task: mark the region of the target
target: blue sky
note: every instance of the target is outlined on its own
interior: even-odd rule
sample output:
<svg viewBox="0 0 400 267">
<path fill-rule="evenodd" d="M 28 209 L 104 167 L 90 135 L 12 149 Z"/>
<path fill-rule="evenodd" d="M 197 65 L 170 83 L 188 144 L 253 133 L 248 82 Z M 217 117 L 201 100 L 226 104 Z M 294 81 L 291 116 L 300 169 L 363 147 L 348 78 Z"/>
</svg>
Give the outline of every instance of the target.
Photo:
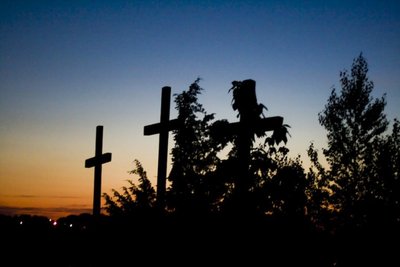
<svg viewBox="0 0 400 267">
<path fill-rule="evenodd" d="M 375 82 L 374 98 L 387 94 L 386 112 L 390 120 L 400 115 L 400 3 L 396 1 L 1 1 L 0 6 L 0 206 L 45 205 L 45 198 L 69 207 L 79 202 L 91 206 L 93 170 L 83 168 L 84 160 L 94 154 L 95 125 L 104 125 L 104 151 L 113 153 L 113 161 L 104 166 L 103 191 L 109 192 L 110 188 L 119 188 L 131 177 L 127 173 L 133 166 L 132 161 L 136 158 L 142 162 L 151 179 L 155 181 L 158 137 L 143 136 L 143 126 L 159 120 L 161 87 L 170 85 L 174 94 L 185 90 L 198 76 L 203 79 L 200 84 L 205 89 L 199 99 L 209 113 L 215 112 L 218 119 L 237 120 L 230 105 L 231 95 L 227 93 L 233 80 L 256 79 L 258 101 L 268 106 L 267 116 L 281 115 L 291 127 L 291 138 L 288 144 L 293 156 L 300 154 L 306 163 L 306 149 L 312 140 L 319 149 L 325 146 L 325 131 L 318 123 L 317 113 L 323 109 L 332 88 L 340 89 L 339 71 L 351 68 L 352 60 L 362 52 L 370 66 L 369 78 Z M 177 116 L 172 102 L 171 116 Z M 25 200 L 16 196 L 31 196 Z M 67 202 L 59 202 L 60 196 Z"/>
</svg>

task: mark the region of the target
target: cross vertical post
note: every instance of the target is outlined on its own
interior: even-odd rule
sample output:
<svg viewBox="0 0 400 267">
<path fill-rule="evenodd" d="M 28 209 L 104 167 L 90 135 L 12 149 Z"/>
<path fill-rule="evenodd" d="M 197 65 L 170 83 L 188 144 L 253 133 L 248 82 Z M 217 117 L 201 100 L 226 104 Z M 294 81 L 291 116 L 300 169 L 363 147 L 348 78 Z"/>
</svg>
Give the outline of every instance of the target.
<svg viewBox="0 0 400 267">
<path fill-rule="evenodd" d="M 239 163 L 238 170 L 239 174 L 237 182 L 237 187 L 236 191 L 239 202 L 238 203 L 239 212 L 245 212 L 248 210 L 249 200 L 248 198 L 250 182 L 249 168 L 250 164 L 250 153 L 252 145 L 252 138 L 255 131 L 254 118 L 252 117 L 252 113 L 247 110 L 241 110 L 240 117 L 238 133 L 238 153 Z M 254 80 L 246 80 L 242 82 L 242 97 L 247 97 L 244 99 L 249 100 L 254 94 L 254 101 L 256 102 L 255 94 L 255 90 L 256 84 Z"/>
<path fill-rule="evenodd" d="M 94 183 L 93 206 L 93 216 L 100 216 L 101 202 L 101 184 L 102 168 L 102 164 L 106 163 L 111 161 L 111 153 L 107 153 L 103 154 L 102 152 L 103 130 L 103 126 L 97 126 L 96 129 L 95 155 L 96 156 L 90 158 L 85 161 L 85 167 L 87 168 L 94 167 Z"/>
<path fill-rule="evenodd" d="M 170 110 L 171 87 L 166 86 L 162 88 L 161 107 L 160 123 L 144 126 L 144 135 L 151 135 L 159 133 L 159 144 L 158 159 L 157 182 L 157 207 L 161 210 L 163 210 L 165 206 L 166 180 L 167 165 L 168 151 L 168 143 L 169 131 L 173 130 L 178 129 L 179 124 L 177 119 L 169 120 Z"/>
<path fill-rule="evenodd" d="M 243 202 L 243 206 L 246 206 L 247 197 L 247 193 L 249 188 L 249 176 L 250 156 L 250 152 L 252 145 L 251 136 L 252 138 L 252 133 L 250 129 L 248 121 L 242 117 L 240 117 L 238 137 L 238 142 L 239 174 L 237 184 L 237 192 L 239 197 Z"/>
<path fill-rule="evenodd" d="M 168 130 L 163 130 L 165 131 L 160 131 L 159 138 L 159 147 L 158 160 L 157 183 L 157 201 L 159 207 L 164 207 L 166 186 L 167 157 L 168 155 L 168 140 L 169 134 Z M 171 87 L 163 87 L 162 90 L 161 111 L 160 118 L 160 123 L 163 124 L 167 123 L 169 121 L 170 111 L 170 101 Z"/>
</svg>

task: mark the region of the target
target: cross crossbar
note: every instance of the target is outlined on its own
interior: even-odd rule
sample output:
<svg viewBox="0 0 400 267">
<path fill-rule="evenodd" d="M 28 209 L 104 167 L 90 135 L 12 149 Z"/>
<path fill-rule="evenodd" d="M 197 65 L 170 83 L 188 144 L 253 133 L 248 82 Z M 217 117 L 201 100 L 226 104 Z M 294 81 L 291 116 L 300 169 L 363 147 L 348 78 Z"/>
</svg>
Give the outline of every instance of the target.
<svg viewBox="0 0 400 267">
<path fill-rule="evenodd" d="M 104 153 L 104 154 L 90 158 L 85 161 L 85 168 L 89 168 L 94 167 L 97 165 L 107 163 L 107 162 L 111 162 L 112 156 L 112 154 L 110 153 Z"/>
<path fill-rule="evenodd" d="M 165 131 L 170 131 L 178 129 L 180 125 L 180 121 L 178 119 L 175 119 L 171 120 L 166 123 L 160 122 L 162 123 L 157 123 L 145 126 L 144 127 L 144 135 L 147 136 L 157 134 L 164 130 Z"/>
<path fill-rule="evenodd" d="M 249 125 L 249 132 L 258 132 L 262 131 L 264 132 L 269 131 L 273 131 L 283 125 L 283 117 L 277 116 L 273 117 L 271 117 L 263 118 L 257 121 L 257 123 L 252 125 Z M 240 133 L 242 122 L 235 122 L 233 123 L 229 123 L 221 125 L 216 124 L 215 126 L 214 124 L 214 130 L 218 133 L 223 133 L 232 135 L 236 135 Z"/>
</svg>

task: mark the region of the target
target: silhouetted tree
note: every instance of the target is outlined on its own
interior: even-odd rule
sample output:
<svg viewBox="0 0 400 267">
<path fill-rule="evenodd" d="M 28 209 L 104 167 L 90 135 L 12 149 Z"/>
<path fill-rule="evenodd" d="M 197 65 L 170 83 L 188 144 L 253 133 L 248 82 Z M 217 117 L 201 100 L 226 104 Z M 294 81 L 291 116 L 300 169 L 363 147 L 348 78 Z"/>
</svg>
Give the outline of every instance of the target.
<svg viewBox="0 0 400 267">
<path fill-rule="evenodd" d="M 199 85 L 200 80 L 198 78 L 187 90 L 177 95 L 175 100 L 178 113 L 178 119 L 184 123 L 182 127 L 174 132 L 175 145 L 172 151 L 173 166 L 169 178 L 171 185 L 168 191 L 168 198 L 167 202 L 170 209 L 185 213 L 203 213 L 219 211 L 227 211 L 233 208 L 231 201 L 237 179 L 239 160 L 237 152 L 238 142 L 237 135 L 214 131 L 216 127 L 220 129 L 229 123 L 225 119 L 213 122 L 214 114 L 208 114 L 198 101 L 198 96 L 203 89 Z M 281 191 L 281 195 L 276 194 L 272 196 L 279 198 L 282 204 L 279 208 L 282 214 L 293 214 L 288 210 L 290 205 L 294 204 L 293 198 L 296 194 L 290 196 L 283 193 L 285 186 L 289 186 L 283 180 L 292 178 L 297 184 L 293 186 L 301 191 L 304 197 L 304 186 L 300 186 L 304 181 L 304 171 L 290 173 L 287 169 L 298 170 L 299 165 L 287 159 L 288 148 L 279 145 L 287 142 L 288 130 L 289 125 L 284 125 L 269 135 L 264 132 L 253 133 L 257 138 L 253 138 L 253 144 L 250 150 L 250 166 L 249 189 L 252 206 L 258 214 L 263 214 L 272 209 L 271 189 L 274 182 Z M 262 104 L 258 104 L 255 98 L 250 103 L 238 93 L 241 82 L 234 81 L 231 89 L 233 93 L 232 107 L 239 112 L 238 116 L 250 116 L 254 123 L 263 116 L 262 110 L 267 108 Z M 226 147 L 229 142 L 233 146 L 226 159 L 221 160 L 217 154 Z M 279 167 L 285 167 L 287 171 L 285 175 L 281 172 L 277 175 Z M 301 201 L 297 201 L 298 205 L 304 204 L 303 197 Z M 294 173 L 300 175 L 293 179 Z"/>
<path fill-rule="evenodd" d="M 307 173 L 307 185 L 306 189 L 307 201 L 306 205 L 308 216 L 317 229 L 322 229 L 328 231 L 332 231 L 336 229 L 337 223 L 337 215 L 340 208 L 340 199 L 338 199 L 340 187 L 338 185 L 331 176 L 331 173 L 320 163 L 318 151 L 315 148 L 312 142 L 307 151 L 311 164 L 311 165 Z"/>
<path fill-rule="evenodd" d="M 376 197 L 372 200 L 368 209 L 369 215 L 374 219 L 381 222 L 393 224 L 397 224 L 397 228 L 400 223 L 400 143 L 400 126 L 399 122 L 396 118 L 393 125 L 392 133 L 374 140 L 372 148 L 369 152 L 372 158 L 373 164 L 373 173 L 375 181 L 380 181 L 376 185 L 379 190 Z M 377 201 L 380 205 L 376 205 Z"/>
<path fill-rule="evenodd" d="M 252 182 L 250 189 L 250 193 L 255 207 L 259 214 L 268 214 L 276 218 L 295 219 L 304 219 L 305 212 L 306 196 L 305 190 L 306 184 L 305 174 L 299 157 L 293 159 L 288 156 L 289 149 L 285 146 L 278 146 L 275 144 L 269 147 L 268 143 L 258 145 L 251 150 L 251 160 L 250 171 Z"/>
<path fill-rule="evenodd" d="M 276 202 L 273 206 L 273 212 L 291 219 L 303 219 L 305 214 L 306 196 L 305 192 L 306 182 L 304 171 L 299 157 L 292 159 L 286 157 L 279 162 L 279 166 L 277 172 L 272 181 L 273 184 L 272 197 Z"/>
<path fill-rule="evenodd" d="M 218 180 L 214 173 L 219 162 L 217 155 L 223 148 L 223 145 L 213 140 L 210 135 L 210 126 L 211 122 L 214 118 L 214 114 L 208 114 L 198 101 L 198 96 L 203 89 L 199 85 L 200 79 L 198 78 L 190 86 L 188 90 L 176 95 L 175 101 L 178 114 L 178 118 L 182 123 L 182 127 L 178 130 L 174 131 L 174 138 L 175 144 L 172 150 L 172 156 L 173 166 L 168 178 L 171 184 L 167 193 L 167 204 L 168 208 L 179 212 L 188 213 L 202 213 L 211 211 L 215 203 L 219 201 L 224 185 L 222 181 Z"/>
<path fill-rule="evenodd" d="M 112 216 L 132 216 L 145 215 L 151 212 L 155 205 L 155 198 L 156 196 L 154 188 L 153 188 L 141 163 L 137 160 L 134 160 L 135 168 L 127 173 L 134 174 L 139 176 L 138 180 L 139 184 L 137 185 L 131 180 L 127 180 L 130 186 L 126 187 L 127 186 L 122 187 L 122 193 L 112 188 L 113 196 L 108 195 L 107 193 L 103 193 L 103 197 L 105 198 L 105 210 Z"/>
<path fill-rule="evenodd" d="M 339 96 L 334 88 L 324 109 L 319 115 L 319 123 L 327 129 L 328 147 L 322 150 L 330 169 L 325 169 L 318 161 L 318 153 L 311 144 L 308 152 L 313 165 L 308 175 L 316 190 L 312 190 L 311 197 L 318 207 L 321 216 L 328 211 L 339 212 L 343 223 L 356 226 L 364 224 L 370 219 L 369 215 L 371 210 L 383 203 L 385 183 L 385 177 L 377 173 L 378 166 L 385 166 L 378 162 L 383 159 L 385 153 L 380 151 L 384 147 L 383 140 L 390 141 L 382 136 L 387 129 L 388 123 L 384 110 L 386 104 L 385 96 L 375 100 L 370 96 L 375 85 L 367 77 L 368 65 L 361 53 L 353 62 L 350 74 L 347 70 L 340 73 L 341 92 Z M 388 172 L 393 172 L 386 168 Z"/>
</svg>

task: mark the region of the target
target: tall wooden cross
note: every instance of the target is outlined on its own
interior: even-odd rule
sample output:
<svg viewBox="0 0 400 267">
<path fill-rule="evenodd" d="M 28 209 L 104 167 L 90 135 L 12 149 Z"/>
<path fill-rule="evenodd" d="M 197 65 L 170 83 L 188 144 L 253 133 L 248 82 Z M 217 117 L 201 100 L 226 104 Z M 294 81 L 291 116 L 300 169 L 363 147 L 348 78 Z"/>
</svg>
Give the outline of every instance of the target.
<svg viewBox="0 0 400 267">
<path fill-rule="evenodd" d="M 165 206 L 166 178 L 167 167 L 168 147 L 168 141 L 169 131 L 179 129 L 179 123 L 178 119 L 170 120 L 169 121 L 170 109 L 171 87 L 162 87 L 161 108 L 160 122 L 154 124 L 148 125 L 144 127 L 144 136 L 159 134 L 159 144 L 158 161 L 157 184 L 157 207 L 161 210 L 163 210 Z"/>
<path fill-rule="evenodd" d="M 242 207 L 238 207 L 246 209 L 246 204 L 248 192 L 250 184 L 249 165 L 250 167 L 250 152 L 252 145 L 252 141 L 255 133 L 273 131 L 283 126 L 283 118 L 279 116 L 264 118 L 257 117 L 257 118 L 250 116 L 255 108 L 262 108 L 256 102 L 255 85 L 255 81 L 250 79 L 242 81 L 241 92 L 239 92 L 241 99 L 236 99 L 236 101 L 241 101 L 242 109 L 239 106 L 240 122 L 231 123 L 215 129 L 219 134 L 234 135 L 238 136 L 238 156 L 239 160 L 238 171 L 238 179 L 236 182 L 236 197 Z M 252 101 L 256 103 L 248 104 Z"/>
<path fill-rule="evenodd" d="M 86 168 L 94 167 L 94 183 L 93 206 L 93 216 L 100 216 L 101 202 L 101 184 L 102 168 L 102 164 L 106 163 L 111 161 L 112 153 L 102 153 L 103 130 L 103 126 L 96 126 L 96 131 L 95 155 L 95 156 L 86 160 L 85 165 Z"/>
</svg>

